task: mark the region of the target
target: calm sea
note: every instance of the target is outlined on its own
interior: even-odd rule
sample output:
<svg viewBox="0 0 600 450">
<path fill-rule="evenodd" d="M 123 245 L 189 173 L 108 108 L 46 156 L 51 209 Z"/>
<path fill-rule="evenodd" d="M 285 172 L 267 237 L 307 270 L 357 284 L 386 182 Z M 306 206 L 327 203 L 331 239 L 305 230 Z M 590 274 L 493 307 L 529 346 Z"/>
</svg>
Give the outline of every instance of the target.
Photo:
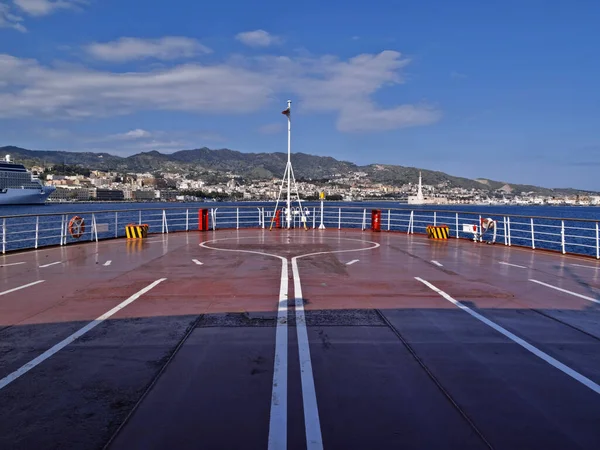
<svg viewBox="0 0 600 450">
<path fill-rule="evenodd" d="M 409 205 L 396 202 L 329 202 L 325 201 L 326 207 L 349 207 L 389 209 L 427 210 L 448 211 L 471 212 L 484 215 L 496 215 L 500 214 L 511 215 L 538 216 L 564 218 L 600 220 L 600 207 L 558 206 L 490 206 L 468 205 L 427 205 L 421 206 Z M 56 203 L 33 206 L 0 206 L 0 216 L 75 213 L 87 213 L 95 211 L 131 210 L 173 208 L 186 208 L 193 209 L 238 206 L 242 207 L 259 206 L 263 207 L 274 206 L 274 202 L 205 202 L 183 203 L 99 203 Z M 315 202 L 303 202 L 303 205 L 312 207 L 320 204 Z"/>
</svg>

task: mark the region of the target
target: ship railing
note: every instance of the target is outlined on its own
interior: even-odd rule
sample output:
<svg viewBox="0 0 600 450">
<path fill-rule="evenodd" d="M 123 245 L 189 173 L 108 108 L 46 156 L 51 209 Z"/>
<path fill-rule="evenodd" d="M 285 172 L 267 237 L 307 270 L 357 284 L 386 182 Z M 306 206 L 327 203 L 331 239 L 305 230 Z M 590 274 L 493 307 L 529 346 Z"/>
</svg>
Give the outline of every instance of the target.
<svg viewBox="0 0 600 450">
<path fill-rule="evenodd" d="M 429 210 L 413 208 L 381 208 L 381 230 L 411 234 L 425 234 L 428 226 L 447 225 L 450 231 L 450 239 L 474 239 L 473 226 L 479 227 L 482 219 L 491 218 L 496 224 L 496 244 L 510 246 L 518 246 L 591 256 L 600 259 L 600 245 L 599 220 L 456 211 L 448 210 Z M 198 208 L 153 208 L 29 215 L 0 216 L 2 227 L 2 252 L 54 245 L 67 245 L 78 242 L 124 237 L 126 224 L 148 224 L 151 235 L 199 229 L 198 211 L 205 205 L 200 204 Z M 348 229 L 369 230 L 371 226 L 371 208 L 340 206 L 326 202 L 322 211 L 321 204 L 304 202 L 301 209 L 295 206 L 292 210 L 292 227 L 299 228 L 304 226 L 318 228 L 322 223 L 326 229 Z M 266 206 L 216 206 L 209 209 L 209 228 L 213 230 L 223 229 L 268 228 L 275 225 L 275 204 Z M 70 220 L 76 216 L 82 218 L 85 225 L 74 234 L 69 227 Z M 280 212 L 280 225 L 287 227 L 285 215 Z M 489 231 L 482 239 L 489 241 L 493 235 Z"/>
</svg>

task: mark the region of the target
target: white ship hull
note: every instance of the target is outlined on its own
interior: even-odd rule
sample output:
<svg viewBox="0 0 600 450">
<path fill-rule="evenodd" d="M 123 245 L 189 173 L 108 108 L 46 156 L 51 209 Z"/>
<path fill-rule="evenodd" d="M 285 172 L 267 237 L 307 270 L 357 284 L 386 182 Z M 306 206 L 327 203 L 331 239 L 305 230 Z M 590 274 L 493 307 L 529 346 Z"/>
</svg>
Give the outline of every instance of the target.
<svg viewBox="0 0 600 450">
<path fill-rule="evenodd" d="M 0 206 L 9 205 L 35 205 L 44 204 L 50 195 L 54 192 L 55 188 L 50 186 L 45 186 L 41 189 L 29 189 L 7 188 L 0 191 Z"/>
</svg>

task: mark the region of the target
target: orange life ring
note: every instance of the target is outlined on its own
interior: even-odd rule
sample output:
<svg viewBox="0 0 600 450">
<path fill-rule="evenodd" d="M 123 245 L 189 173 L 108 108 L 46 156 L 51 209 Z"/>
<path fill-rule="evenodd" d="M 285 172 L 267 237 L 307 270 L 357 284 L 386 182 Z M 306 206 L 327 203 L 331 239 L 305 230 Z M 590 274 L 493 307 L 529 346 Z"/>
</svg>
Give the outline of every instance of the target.
<svg viewBox="0 0 600 450">
<path fill-rule="evenodd" d="M 84 219 L 78 216 L 73 216 L 68 225 L 69 232 L 73 238 L 80 238 L 85 232 L 85 228 L 86 228 Z"/>
</svg>

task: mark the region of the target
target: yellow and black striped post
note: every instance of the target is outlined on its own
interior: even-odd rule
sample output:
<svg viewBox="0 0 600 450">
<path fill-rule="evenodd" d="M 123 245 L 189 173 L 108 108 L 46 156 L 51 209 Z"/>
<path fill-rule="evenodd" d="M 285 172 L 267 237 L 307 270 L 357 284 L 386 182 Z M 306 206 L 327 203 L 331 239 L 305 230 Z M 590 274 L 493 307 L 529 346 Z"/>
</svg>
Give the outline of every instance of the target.
<svg viewBox="0 0 600 450">
<path fill-rule="evenodd" d="M 148 224 L 138 225 L 130 224 L 125 227 L 126 235 L 127 239 L 140 239 L 147 238 L 148 232 Z"/>
<path fill-rule="evenodd" d="M 431 226 L 431 225 L 427 227 L 427 233 L 428 237 L 433 239 L 440 240 L 447 240 L 450 234 L 449 227 L 444 225 L 440 226 Z"/>
</svg>

